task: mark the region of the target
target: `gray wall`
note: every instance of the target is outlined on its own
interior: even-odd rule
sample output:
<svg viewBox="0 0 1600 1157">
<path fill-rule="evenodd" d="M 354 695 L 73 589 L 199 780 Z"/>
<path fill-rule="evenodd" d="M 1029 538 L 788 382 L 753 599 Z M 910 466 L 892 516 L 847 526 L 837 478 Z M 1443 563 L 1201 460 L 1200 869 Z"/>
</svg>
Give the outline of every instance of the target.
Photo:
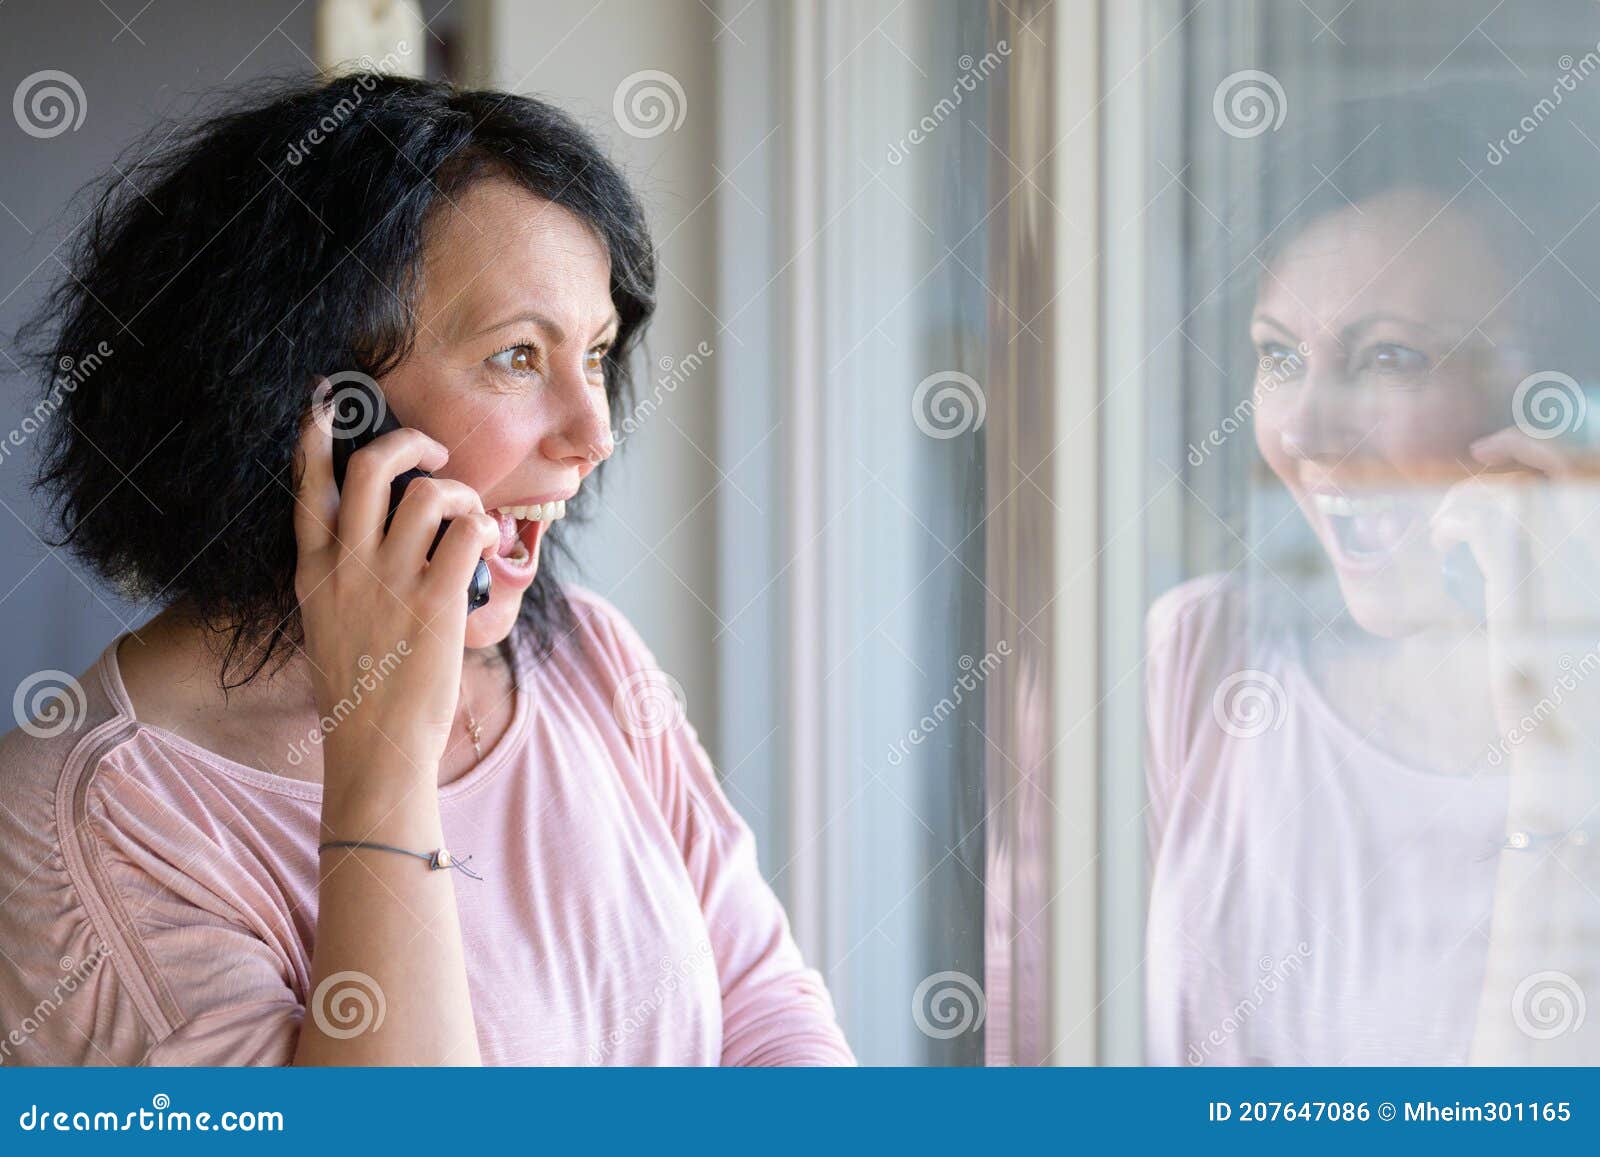
<svg viewBox="0 0 1600 1157">
<path fill-rule="evenodd" d="M 294 9 L 284 0 L 239 0 L 223 5 L 203 0 L 163 0 L 151 5 L 126 28 L 96 0 L 10 0 L 0 10 L 0 92 L 7 105 L 0 119 L 0 439 L 16 429 L 40 385 L 19 375 L 13 338 L 52 280 L 64 274 L 60 261 L 87 208 L 73 198 L 85 183 L 102 176 L 133 142 L 163 118 L 203 108 L 206 91 L 260 77 L 310 71 L 312 12 L 309 3 Z M 35 449 L 30 445 L 8 452 L 0 464 L 0 618 L 8 644 L 0 653 L 0 691 L 7 697 L 29 673 L 56 666 L 75 673 L 88 665 L 119 630 L 138 625 L 137 608 L 124 603 L 63 551 L 49 551 L 37 536 L 45 530 L 44 515 L 29 491 Z M 11 98 L 23 79 L 42 69 L 62 70 L 77 79 L 85 94 L 81 127 L 44 140 L 26 134 L 11 114 Z M 127 20 L 139 9 L 131 0 L 111 0 Z"/>
</svg>

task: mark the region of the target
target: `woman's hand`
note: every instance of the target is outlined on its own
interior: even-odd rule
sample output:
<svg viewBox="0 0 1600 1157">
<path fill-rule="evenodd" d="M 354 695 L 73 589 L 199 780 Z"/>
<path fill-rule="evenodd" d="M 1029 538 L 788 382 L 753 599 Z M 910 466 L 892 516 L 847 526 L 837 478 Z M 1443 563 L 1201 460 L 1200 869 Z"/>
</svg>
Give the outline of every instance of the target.
<svg viewBox="0 0 1600 1157">
<path fill-rule="evenodd" d="M 1590 736 L 1600 740 L 1600 588 L 1600 459 L 1582 447 L 1554 439 L 1538 439 L 1513 426 L 1474 442 L 1470 450 L 1487 471 L 1451 488 L 1433 518 L 1433 543 L 1442 551 L 1461 541 L 1467 544 L 1484 576 L 1490 688 L 1502 737 L 1490 761 L 1508 763 L 1538 776 L 1518 776 L 1513 794 L 1513 822 L 1547 831 L 1576 823 L 1600 800 L 1600 777 L 1596 777 Z"/>
<path fill-rule="evenodd" d="M 1541 987 L 1581 992 L 1597 983 L 1591 946 L 1596 926 L 1595 890 L 1600 884 L 1594 850 L 1582 834 L 1600 821 L 1600 776 L 1594 771 L 1600 740 L 1600 557 L 1600 464 L 1586 448 L 1508 427 L 1473 444 L 1472 455 L 1489 471 L 1454 487 L 1434 516 L 1434 545 L 1441 550 L 1466 542 L 1485 577 L 1490 688 L 1501 734 L 1490 760 L 1508 771 L 1505 847 L 1499 852 L 1485 966 L 1471 1060 L 1475 1063 L 1594 1063 L 1600 1043 L 1593 1031 L 1534 1034 L 1528 1028 Z"/>
<path fill-rule="evenodd" d="M 1441 550 L 1460 541 L 1468 544 L 1486 580 L 1490 630 L 1555 632 L 1590 631 L 1600 623 L 1600 580 L 1593 572 L 1600 550 L 1600 454 L 1565 439 L 1539 439 L 1511 425 L 1473 443 L 1469 451 L 1485 471 L 1451 488 L 1433 517 L 1433 543 Z"/>
<path fill-rule="evenodd" d="M 388 432 L 351 455 L 342 496 L 332 480 L 331 424 L 315 413 L 301 432 L 295 524 L 298 552 L 296 582 L 318 710 L 334 723 L 324 731 L 321 841 L 372 841 L 427 854 L 445 845 L 436 778 L 457 703 L 463 659 L 467 584 L 481 554 L 498 542 L 498 531 L 475 492 L 459 482 L 419 478 L 410 484 L 387 534 L 383 530 L 391 481 L 408 468 L 439 469 L 448 457 L 444 447 L 413 428 Z M 295 1055 L 295 1064 L 478 1064 L 480 1059 L 451 871 L 433 871 L 417 859 L 379 850 L 331 848 L 319 854 L 318 912 L 306 1007 Z M 353 982 L 386 1009 L 380 1031 L 344 1032 L 337 1020 L 340 987 Z M 444 518 L 454 520 L 430 562 L 426 554 Z"/>
<path fill-rule="evenodd" d="M 499 539 L 497 521 L 485 514 L 479 494 L 461 482 L 435 478 L 415 478 L 407 488 L 388 532 L 383 531 L 392 480 L 413 466 L 432 471 L 442 468 L 449 456 L 443 445 L 410 427 L 386 433 L 351 454 L 342 493 L 334 486 L 330 422 L 316 413 L 304 426 L 300 447 L 302 469 L 294 521 L 298 550 L 296 585 L 319 717 L 336 723 L 325 731 L 325 775 L 335 777 L 351 769 L 343 753 L 357 753 L 432 781 L 447 743 L 459 696 L 467 607 L 465 591 L 478 560 L 494 551 Z M 426 553 L 445 518 L 452 522 L 431 561 Z"/>
</svg>

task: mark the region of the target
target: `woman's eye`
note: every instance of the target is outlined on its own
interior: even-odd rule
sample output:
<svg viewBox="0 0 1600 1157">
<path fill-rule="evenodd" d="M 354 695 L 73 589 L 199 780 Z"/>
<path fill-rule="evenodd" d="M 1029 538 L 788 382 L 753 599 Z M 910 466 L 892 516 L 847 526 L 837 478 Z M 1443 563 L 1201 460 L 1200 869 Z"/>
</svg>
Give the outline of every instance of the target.
<svg viewBox="0 0 1600 1157">
<path fill-rule="evenodd" d="M 1305 359 L 1298 350 L 1279 343 L 1264 343 L 1257 347 L 1259 368 L 1263 374 L 1269 374 L 1284 378 L 1295 376 L 1304 366 Z"/>
<path fill-rule="evenodd" d="M 1430 362 L 1426 355 L 1413 348 L 1394 343 L 1383 342 L 1374 345 L 1368 349 L 1362 359 L 1362 366 L 1384 375 L 1412 377 L 1423 373 L 1429 368 Z"/>
<path fill-rule="evenodd" d="M 585 371 L 591 375 L 603 375 L 605 359 L 609 347 L 598 347 L 588 352 L 585 359 Z"/>
<path fill-rule="evenodd" d="M 500 368 L 514 374 L 531 374 L 538 371 L 538 350 L 530 344 L 518 344 L 501 351 L 490 358 L 491 362 Z"/>
</svg>

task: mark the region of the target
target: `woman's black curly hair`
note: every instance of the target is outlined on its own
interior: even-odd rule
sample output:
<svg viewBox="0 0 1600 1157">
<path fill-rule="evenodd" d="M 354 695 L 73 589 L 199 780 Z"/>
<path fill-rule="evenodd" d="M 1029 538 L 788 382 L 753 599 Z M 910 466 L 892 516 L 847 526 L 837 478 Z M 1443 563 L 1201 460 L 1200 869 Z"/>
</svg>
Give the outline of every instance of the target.
<svg viewBox="0 0 1600 1157">
<path fill-rule="evenodd" d="M 186 598 L 225 643 L 220 684 L 239 687 L 304 640 L 294 591 L 293 454 L 320 375 L 353 367 L 379 378 L 410 352 L 426 224 L 433 206 L 486 176 L 503 175 L 586 221 L 610 249 L 610 292 L 622 324 L 604 363 L 613 426 L 630 390 L 629 365 L 655 305 L 656 262 L 642 207 L 622 175 L 587 132 L 561 110 L 530 97 L 361 73 L 324 83 L 278 82 L 214 117 L 175 131 L 149 156 L 127 164 L 99 190 L 64 275 L 35 315 L 30 343 L 51 410 L 35 485 L 48 496 L 63 545 L 128 594 L 163 606 Z M 517 629 L 530 629 L 542 659 L 573 618 L 550 565 L 554 547 L 566 553 L 556 523 L 547 534 L 539 573 L 523 600 Z"/>
</svg>

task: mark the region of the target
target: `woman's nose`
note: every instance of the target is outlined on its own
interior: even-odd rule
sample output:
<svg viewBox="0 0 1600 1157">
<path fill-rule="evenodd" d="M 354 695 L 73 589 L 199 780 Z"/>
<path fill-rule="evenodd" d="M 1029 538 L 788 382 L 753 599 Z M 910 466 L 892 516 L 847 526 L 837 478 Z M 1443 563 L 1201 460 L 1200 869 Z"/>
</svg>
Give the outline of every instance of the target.
<svg viewBox="0 0 1600 1157">
<path fill-rule="evenodd" d="M 1356 445 L 1351 423 L 1356 402 L 1339 373 L 1324 367 L 1307 373 L 1297 393 L 1294 405 L 1280 427 L 1282 445 L 1286 453 L 1301 460 L 1341 459 L 1350 453 Z"/>
<path fill-rule="evenodd" d="M 610 425 L 608 391 L 597 384 L 580 369 L 564 370 L 548 384 L 556 419 L 541 441 L 541 450 L 545 457 L 590 469 L 611 454 L 614 446 Z"/>
</svg>

